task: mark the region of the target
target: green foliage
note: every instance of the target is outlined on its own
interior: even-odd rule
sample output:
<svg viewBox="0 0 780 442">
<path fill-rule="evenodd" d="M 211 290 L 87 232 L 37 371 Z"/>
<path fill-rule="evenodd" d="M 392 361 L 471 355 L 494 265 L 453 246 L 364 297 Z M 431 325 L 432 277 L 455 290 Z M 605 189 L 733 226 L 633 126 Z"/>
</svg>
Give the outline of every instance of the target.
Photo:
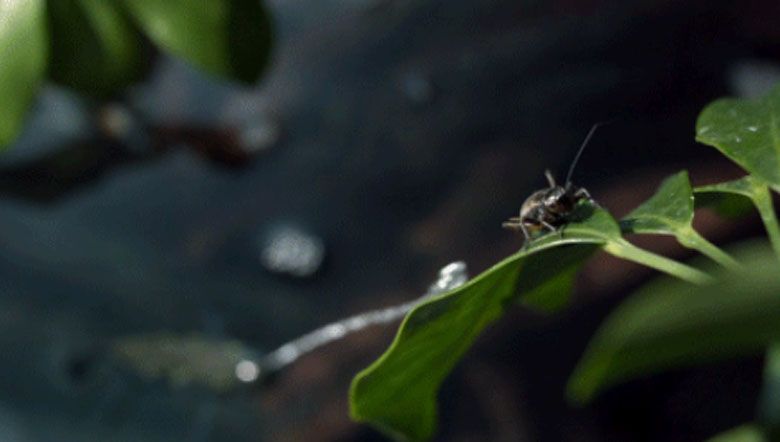
<svg viewBox="0 0 780 442">
<path fill-rule="evenodd" d="M 738 251 L 736 255 L 747 269 L 737 273 L 723 271 L 715 284 L 695 287 L 678 280 L 663 278 L 647 285 L 630 296 L 601 326 L 571 378 L 568 390 L 571 399 L 581 403 L 590 400 L 597 391 L 620 381 L 674 367 L 736 355 L 755 353 L 780 337 L 780 272 L 777 271 L 780 265 L 769 248 L 762 244 Z"/>
<path fill-rule="evenodd" d="M 162 50 L 184 59 L 207 72 L 246 83 L 254 82 L 259 79 L 269 59 L 272 41 L 270 19 L 260 0 L 26 0 L 0 2 L 0 60 L 0 111 L 3 115 L 0 125 L 0 147 L 5 147 L 15 139 L 22 127 L 28 110 L 47 75 L 52 80 L 98 98 L 105 98 L 115 94 L 140 78 L 145 71 L 147 50 L 146 37 Z"/>
<path fill-rule="evenodd" d="M 698 139 L 718 148 L 753 174 L 738 180 L 696 188 L 696 194 L 712 194 L 729 196 L 725 201 L 733 206 L 733 196 L 748 198 L 756 206 L 767 229 L 776 257 L 766 252 L 745 257 L 741 260 L 748 268 L 734 274 L 721 274 L 718 283 L 710 287 L 693 289 L 680 283 L 666 280 L 650 284 L 631 297 L 606 320 L 570 381 L 569 395 L 577 401 L 587 401 L 599 389 L 621 380 L 671 367 L 752 352 L 765 348 L 779 338 L 774 333 L 775 323 L 779 318 L 770 318 L 780 291 L 780 233 L 767 181 L 763 177 L 772 177 L 774 173 L 766 164 L 772 165 L 780 171 L 780 163 L 772 163 L 779 148 L 774 110 L 780 108 L 780 89 L 776 89 L 760 101 L 733 100 L 719 100 L 705 109 L 697 122 Z M 679 174 L 666 182 L 659 193 L 668 192 L 672 189 L 689 187 Z M 642 233 L 658 230 L 658 226 L 639 226 Z M 655 207 L 656 213 L 667 213 L 672 209 Z M 734 135 L 745 129 L 751 136 Z M 642 207 L 652 205 L 653 198 Z"/>
<path fill-rule="evenodd" d="M 720 434 L 708 440 L 708 442 L 768 442 L 768 440 L 758 426 L 750 424 L 748 424 L 730 430 Z"/>
<path fill-rule="evenodd" d="M 767 231 L 771 243 L 778 257 L 780 257 L 780 232 L 770 191 L 768 185 L 761 179 L 750 175 L 737 180 L 722 183 L 699 187 L 694 190 L 698 194 L 716 194 L 730 196 L 739 196 L 744 197 L 751 201 L 759 213 Z M 729 207 L 738 207 L 738 203 L 734 203 L 732 199 L 727 198 L 723 205 Z"/>
<path fill-rule="evenodd" d="M 677 278 L 663 277 L 641 288 L 605 320 L 571 378 L 567 391 L 571 399 L 582 404 L 610 385 L 636 377 L 676 367 L 761 351 L 780 339 L 780 261 L 780 234 L 769 188 L 780 189 L 780 87 L 759 101 L 727 99 L 717 101 L 703 111 L 697 123 L 697 140 L 712 145 L 746 169 L 751 174 L 739 180 L 692 189 L 687 172 L 682 171 L 666 179 L 654 196 L 629 214 L 619 226 L 607 212 L 596 206 L 582 205 L 560 236 L 553 234 L 542 237 L 458 289 L 424 302 L 407 314 L 392 345 L 377 361 L 356 376 L 351 387 L 351 412 L 355 419 L 371 423 L 396 438 L 423 440 L 430 438 L 435 431 L 436 397 L 439 386 L 482 329 L 500 317 L 513 300 L 552 312 L 566 305 L 576 270 L 594 248 L 662 271 Z M 728 213 L 743 213 L 746 199 L 756 206 L 768 231 L 776 256 L 764 244 L 744 246 L 736 250 L 737 261 L 693 230 L 694 196 Z M 764 441 L 763 428 L 776 429 L 780 418 L 779 349 L 770 354 L 760 425 L 743 426 L 715 438 L 720 441 Z M 621 227 L 625 233 L 673 235 L 682 245 L 699 251 L 721 265 L 707 264 L 708 273 L 635 247 L 621 236 Z"/>
<path fill-rule="evenodd" d="M 99 96 L 112 94 L 139 78 L 143 70 L 142 35 L 127 18 L 125 13 L 113 3 L 102 0 L 58 0 L 48 2 L 51 55 L 49 62 L 50 77 L 55 81 L 85 93 Z"/>
<path fill-rule="evenodd" d="M 603 209 L 582 203 L 560 236 L 553 234 L 547 235 L 478 276 L 465 285 L 421 304 L 411 311 L 403 322 L 392 345 L 376 362 L 356 376 L 351 387 L 351 412 L 354 419 L 371 422 L 390 435 L 415 440 L 426 440 L 434 433 L 436 417 L 436 395 L 443 380 L 485 327 L 498 318 L 517 299 L 527 304 L 547 310 L 563 307 L 570 291 L 573 271 L 599 244 L 609 252 L 659 269 L 696 282 L 705 282 L 709 277 L 694 269 L 637 248 L 622 239 L 617 222 Z"/>
<path fill-rule="evenodd" d="M 749 100 L 728 98 L 718 100 L 705 107 L 696 123 L 696 140 L 714 147 L 756 177 L 765 181 L 776 189 L 780 189 L 780 87 L 777 87 L 761 100 Z"/>
<path fill-rule="evenodd" d="M 256 81 L 266 64 L 271 45 L 270 21 L 259 0 L 236 0 L 226 1 L 204 0 L 120 0 L 149 38 L 166 51 L 186 59 L 207 72 L 232 78 L 248 83 Z"/>
<path fill-rule="evenodd" d="M 681 171 L 665 180 L 657 192 L 648 200 L 625 217 L 621 222 L 621 228 L 627 233 L 673 235 L 684 246 L 699 251 L 725 267 L 734 270 L 738 270 L 740 266 L 735 260 L 708 241 L 695 231 L 692 224 L 694 216 L 694 197 L 687 171 Z"/>
<path fill-rule="evenodd" d="M 696 209 L 703 208 L 709 208 L 716 214 L 723 218 L 733 220 L 737 220 L 751 214 L 755 211 L 755 207 L 750 198 L 734 193 L 708 192 L 699 190 L 710 186 L 702 186 L 704 187 L 694 189 Z"/>
<path fill-rule="evenodd" d="M 566 248 L 553 248 L 559 242 L 550 242 L 518 253 L 506 259 L 463 286 L 421 304 L 407 315 L 392 345 L 382 357 L 355 377 L 350 392 L 352 417 L 357 420 L 371 422 L 389 434 L 414 440 L 426 440 L 434 433 L 436 421 L 436 395 L 442 382 L 484 328 L 499 317 L 518 295 L 531 299 L 540 299 L 537 292 L 550 292 L 549 283 L 561 289 L 570 285 L 565 264 L 560 272 L 555 264 L 561 260 L 566 264 L 573 265 L 593 250 L 594 238 L 581 237 L 562 240 L 569 244 Z M 534 286 L 534 278 L 525 278 L 523 292 L 517 292 L 517 281 L 533 274 L 541 269 L 547 277 L 536 279 L 544 284 Z"/>
<path fill-rule="evenodd" d="M 0 146 L 5 146 L 13 140 L 23 125 L 28 109 L 44 79 L 47 53 L 47 32 L 45 24 L 45 5 L 43 0 L 29 0 L 25 1 L 10 1 L 0 2 L 0 75 L 0 136 Z"/>
</svg>

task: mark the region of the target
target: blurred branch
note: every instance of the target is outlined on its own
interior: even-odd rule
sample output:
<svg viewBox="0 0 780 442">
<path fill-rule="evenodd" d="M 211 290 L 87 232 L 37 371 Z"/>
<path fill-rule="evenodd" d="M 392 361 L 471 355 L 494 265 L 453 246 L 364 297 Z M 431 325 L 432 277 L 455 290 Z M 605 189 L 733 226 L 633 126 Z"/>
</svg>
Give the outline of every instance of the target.
<svg viewBox="0 0 780 442">
<path fill-rule="evenodd" d="M 143 122 L 140 117 L 120 105 L 111 105 L 98 110 L 95 118 L 99 133 L 94 137 L 70 144 L 44 157 L 18 164 L 0 167 L 0 195 L 41 202 L 49 202 L 61 199 L 82 188 L 97 182 L 101 177 L 115 169 L 131 164 L 154 161 L 170 151 L 182 148 L 190 149 L 214 164 L 233 169 L 238 169 L 248 165 L 253 156 L 252 152 L 242 147 L 236 128 L 207 128 L 184 125 L 161 125 Z M 138 145 L 140 139 L 144 145 Z"/>
</svg>

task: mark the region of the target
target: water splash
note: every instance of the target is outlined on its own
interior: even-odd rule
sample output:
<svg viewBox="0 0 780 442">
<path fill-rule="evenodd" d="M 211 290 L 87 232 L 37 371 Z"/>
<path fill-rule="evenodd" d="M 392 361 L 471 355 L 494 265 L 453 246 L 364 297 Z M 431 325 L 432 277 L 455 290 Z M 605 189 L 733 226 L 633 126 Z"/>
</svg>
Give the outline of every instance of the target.
<svg viewBox="0 0 780 442">
<path fill-rule="evenodd" d="M 424 295 L 414 300 L 398 305 L 366 312 L 325 325 L 284 344 L 275 350 L 263 356 L 258 356 L 256 352 L 240 342 L 221 339 L 199 334 L 183 335 L 172 333 L 156 333 L 128 336 L 114 340 L 110 346 L 110 352 L 115 360 L 147 380 L 165 379 L 173 388 L 196 384 L 218 392 L 229 392 L 240 386 L 264 381 L 272 374 L 285 368 L 303 356 L 323 346 L 371 326 L 387 324 L 401 319 L 412 309 L 424 301 L 463 285 L 468 281 L 467 266 L 461 261 L 448 264 L 441 269 L 437 278 L 429 287 Z"/>
<path fill-rule="evenodd" d="M 313 351 L 318 348 L 373 325 L 383 325 L 400 319 L 421 302 L 465 284 L 468 280 L 467 266 L 463 261 L 457 261 L 444 266 L 440 271 L 437 279 L 423 296 L 414 300 L 395 306 L 366 312 L 326 325 L 306 334 L 283 345 L 276 350 L 268 354 L 259 361 L 259 368 L 263 376 L 280 370 L 294 362 L 302 356 Z"/>
</svg>

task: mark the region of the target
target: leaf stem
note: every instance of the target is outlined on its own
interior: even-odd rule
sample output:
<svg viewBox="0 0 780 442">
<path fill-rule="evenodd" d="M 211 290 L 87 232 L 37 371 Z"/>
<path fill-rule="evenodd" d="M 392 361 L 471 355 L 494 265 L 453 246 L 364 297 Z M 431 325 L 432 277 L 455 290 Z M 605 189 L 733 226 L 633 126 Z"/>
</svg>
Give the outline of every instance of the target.
<svg viewBox="0 0 780 442">
<path fill-rule="evenodd" d="M 693 229 L 688 229 L 679 239 L 682 245 L 698 251 L 724 267 L 732 271 L 738 271 L 743 270 L 743 266 L 727 253 L 706 239 Z"/>
<path fill-rule="evenodd" d="M 604 246 L 604 250 L 617 257 L 625 259 L 653 268 L 694 284 L 701 285 L 712 282 L 712 277 L 705 273 L 699 270 L 682 263 L 648 251 L 640 248 L 623 239 L 611 240 Z"/>
<path fill-rule="evenodd" d="M 754 186 L 753 201 L 757 209 L 764 224 L 772 246 L 779 260 L 780 258 L 780 229 L 773 204 L 771 193 L 766 185 Z"/>
</svg>

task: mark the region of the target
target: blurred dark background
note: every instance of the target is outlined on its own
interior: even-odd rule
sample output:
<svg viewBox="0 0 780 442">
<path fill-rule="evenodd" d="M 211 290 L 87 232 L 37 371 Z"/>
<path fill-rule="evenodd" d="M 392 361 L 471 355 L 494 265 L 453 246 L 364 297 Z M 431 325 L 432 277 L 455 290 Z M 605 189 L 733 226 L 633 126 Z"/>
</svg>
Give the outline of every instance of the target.
<svg viewBox="0 0 780 442">
<path fill-rule="evenodd" d="M 193 334 L 240 342 L 260 354 L 318 326 L 347 315 L 412 299 L 424 292 L 443 264 L 464 259 L 472 276 L 518 248 L 522 239 L 499 228 L 530 192 L 543 185 L 545 167 L 562 176 L 591 124 L 617 119 L 599 131 L 581 161 L 574 180 L 619 217 L 651 193 L 664 176 L 686 167 L 697 184 L 738 176 L 739 171 L 710 148 L 693 143 L 695 118 L 705 103 L 724 95 L 755 96 L 780 80 L 780 3 L 769 0 L 721 1 L 477 0 L 272 0 L 267 5 L 274 19 L 276 45 L 268 73 L 255 89 L 213 79 L 180 61 L 159 57 L 148 79 L 111 103 L 98 105 L 57 87 L 46 87 L 20 140 L 0 158 L 0 352 L 0 441 L 189 441 L 384 440 L 380 434 L 347 418 L 347 387 L 352 376 L 380 354 L 389 343 L 396 326 L 369 330 L 308 355 L 264 385 L 225 393 L 143 377 L 104 355 L 107 341 L 148 333 Z M 600 255 L 585 266 L 571 310 L 551 317 L 518 308 L 489 330 L 446 383 L 441 394 L 441 440 L 698 441 L 751 419 L 760 382 L 761 358 L 728 362 L 646 378 L 613 389 L 589 408 L 572 408 L 563 400 L 565 380 L 597 324 L 618 301 L 653 273 Z M 704 234 L 719 244 L 761 233 L 757 221 L 725 222 L 705 213 L 697 223 Z M 302 242 L 309 252 L 294 269 L 278 267 L 273 248 L 286 235 Z M 681 258 L 688 256 L 669 239 L 649 243 L 656 250 Z"/>
</svg>

